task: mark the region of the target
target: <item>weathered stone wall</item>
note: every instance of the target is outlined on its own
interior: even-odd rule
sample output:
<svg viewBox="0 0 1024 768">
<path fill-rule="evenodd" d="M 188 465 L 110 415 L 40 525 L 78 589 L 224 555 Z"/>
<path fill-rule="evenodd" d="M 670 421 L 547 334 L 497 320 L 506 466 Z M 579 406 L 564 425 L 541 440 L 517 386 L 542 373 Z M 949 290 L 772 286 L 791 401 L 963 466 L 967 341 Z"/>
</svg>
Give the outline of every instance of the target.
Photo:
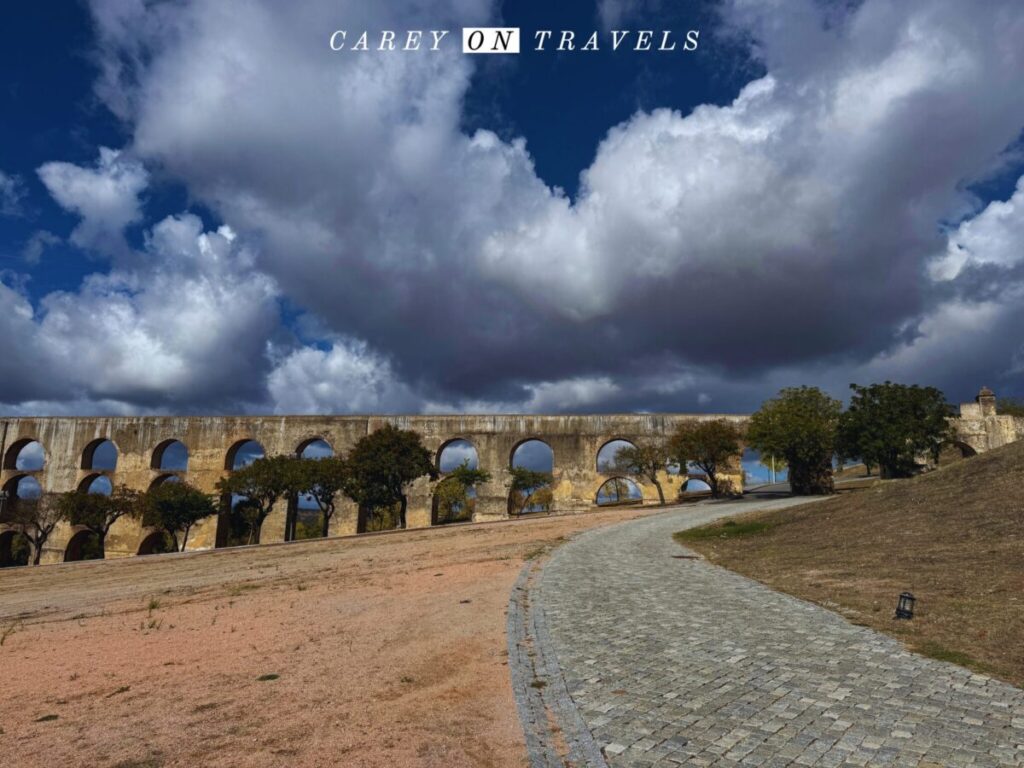
<svg viewBox="0 0 1024 768">
<path fill-rule="evenodd" d="M 724 418 L 741 424 L 746 416 L 662 414 L 630 414 L 557 416 L 525 415 L 380 416 L 17 418 L 0 420 L 0 453 L 3 457 L 0 486 L 6 488 L 19 476 L 33 474 L 45 491 L 62 492 L 76 489 L 98 471 L 83 469 L 83 457 L 93 441 L 109 439 L 118 447 L 117 469 L 104 473 L 116 484 L 146 491 L 164 472 L 153 468 L 154 451 L 168 440 L 180 440 L 189 451 L 188 469 L 180 475 L 204 491 L 213 492 L 217 481 L 228 473 L 228 461 L 233 447 L 249 439 L 259 442 L 267 455 L 294 454 L 308 441 L 322 438 L 339 454 L 347 452 L 359 438 L 387 423 L 419 432 L 436 458 L 447 443 L 459 438 L 469 441 L 477 451 L 480 467 L 491 473 L 492 481 L 477 489 L 476 520 L 507 518 L 511 457 L 517 446 L 529 439 L 544 440 L 554 453 L 554 512 L 579 512 L 593 508 L 599 487 L 610 477 L 597 471 L 597 457 L 601 447 L 613 439 L 636 441 L 672 433 L 680 422 Z M 122 520 L 113 527 L 106 544 L 108 558 L 135 555 L 146 533 L 136 521 Z M 411 528 L 431 525 L 432 484 L 423 479 L 412 487 L 407 521 Z M 22 444 L 33 439 L 43 446 L 47 457 L 42 470 L 27 473 L 16 469 L 13 463 Z M 330 524 L 332 536 L 356 533 L 358 512 L 353 503 L 345 501 Z M 260 540 L 265 543 L 284 540 L 286 506 L 281 502 L 266 521 Z M 215 547 L 219 520 L 211 518 L 190 535 L 189 550 Z M 66 527 L 55 533 L 43 556 L 46 562 L 60 561 L 74 530 Z M 674 499 L 684 478 L 665 475 L 663 485 L 667 500 Z M 646 503 L 658 502 L 654 485 L 639 483 Z M 729 479 L 737 490 L 743 490 L 738 456 Z"/>
<path fill-rule="evenodd" d="M 961 404 L 959 417 L 951 419 L 957 444 L 971 452 L 982 453 L 1024 438 L 1024 418 L 998 414 L 995 395 L 984 387 L 974 402 Z"/>
</svg>

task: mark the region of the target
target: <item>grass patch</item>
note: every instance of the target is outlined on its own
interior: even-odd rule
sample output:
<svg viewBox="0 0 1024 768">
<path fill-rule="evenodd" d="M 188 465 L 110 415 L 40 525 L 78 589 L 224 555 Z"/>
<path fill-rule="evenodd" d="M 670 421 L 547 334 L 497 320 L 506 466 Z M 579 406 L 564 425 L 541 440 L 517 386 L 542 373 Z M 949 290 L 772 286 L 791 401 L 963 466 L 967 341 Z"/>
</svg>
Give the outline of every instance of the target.
<svg viewBox="0 0 1024 768">
<path fill-rule="evenodd" d="M 913 647 L 915 651 L 921 654 L 937 660 L 951 663 L 980 672 L 988 671 L 988 667 L 964 652 L 947 648 L 937 642 L 927 641 Z"/>
<path fill-rule="evenodd" d="M 48 714 L 40 717 L 34 721 L 38 723 L 55 721 L 59 719 L 59 716 L 55 714 Z"/>
<path fill-rule="evenodd" d="M 278 674 L 271 673 L 265 674 L 258 677 L 256 681 L 271 681 L 279 679 L 280 676 Z"/>
<path fill-rule="evenodd" d="M 760 520 L 742 521 L 727 520 L 723 523 L 710 525 L 686 530 L 675 533 L 673 537 L 676 541 L 681 543 L 713 539 L 727 539 L 760 534 L 775 528 L 779 523 Z"/>
</svg>

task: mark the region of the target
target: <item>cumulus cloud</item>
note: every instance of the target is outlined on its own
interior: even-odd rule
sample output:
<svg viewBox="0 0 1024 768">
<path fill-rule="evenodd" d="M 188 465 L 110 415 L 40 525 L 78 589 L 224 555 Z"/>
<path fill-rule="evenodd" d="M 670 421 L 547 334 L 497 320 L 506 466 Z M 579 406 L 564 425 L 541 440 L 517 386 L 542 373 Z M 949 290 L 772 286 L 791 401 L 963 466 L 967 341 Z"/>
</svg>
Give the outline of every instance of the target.
<svg viewBox="0 0 1024 768">
<path fill-rule="evenodd" d="M 197 216 L 186 215 L 166 218 L 152 229 L 147 238 L 145 269 L 118 269 L 89 276 L 77 291 L 49 293 L 35 310 L 26 296 L 1 283 L 0 293 L 8 310 L 0 319 L 3 334 L 11 344 L 0 360 L 0 392 L 0 402 L 75 400 L 123 404 L 116 411 L 141 406 L 158 409 L 198 406 L 204 409 L 249 402 L 266 402 L 265 379 L 272 365 L 268 344 L 278 329 L 277 287 L 273 280 L 253 269 L 251 254 L 235 245 L 235 235 L 227 227 L 205 233 Z"/>
<path fill-rule="evenodd" d="M 124 236 L 124 229 L 142 218 L 140 195 L 148 185 L 148 173 L 141 163 L 127 158 L 121 152 L 102 147 L 95 167 L 87 168 L 65 162 L 50 162 L 43 165 L 37 171 L 41 180 L 55 200 L 65 209 L 81 216 L 81 221 L 70 236 L 71 242 L 80 247 L 113 255 L 122 255 L 129 251 Z"/>
<path fill-rule="evenodd" d="M 956 0 L 865 0 L 859 3 L 730 1 L 723 4 L 722 17 L 768 72 L 723 106 L 641 112 L 606 133 L 574 199 L 546 185 L 535 172 L 526 137 L 506 142 L 490 131 L 464 134 L 460 117 L 474 62 L 456 52 L 358 56 L 331 54 L 325 39 L 343 18 L 349 28 L 455 27 L 495 18 L 490 0 L 416 2 L 184 2 L 144 6 L 127 0 L 92 0 L 103 74 L 96 91 L 133 132 L 129 153 L 103 152 L 95 169 L 49 163 L 39 173 L 58 201 L 84 218 L 71 240 L 99 250 L 123 247 L 123 228 L 137 221 L 146 163 L 172 176 L 258 249 L 198 283 L 202 306 L 226 299 L 238 274 L 253 282 L 242 304 L 259 308 L 276 290 L 318 319 L 326 345 L 275 351 L 272 371 L 254 340 L 246 347 L 254 397 L 262 376 L 272 404 L 281 411 L 502 408 L 548 410 L 628 408 L 742 407 L 770 386 L 898 370 L 918 380 L 932 375 L 939 339 L 971 365 L 945 379 L 959 390 L 980 368 L 1006 370 L 1018 350 L 977 333 L 987 323 L 1020 336 L 1011 274 L 996 293 L 980 287 L 992 269 L 1010 269 L 1019 201 L 981 211 L 969 185 L 1006 168 L 1023 125 L 1024 11 L 1015 0 L 991 0 L 982 14 Z M 136 272 L 91 278 L 77 295 L 44 301 L 41 317 L 88 323 L 73 305 L 105 306 L 127 334 L 122 346 L 145 361 L 144 344 L 164 345 L 171 353 L 136 368 L 124 351 L 100 377 L 96 397 L 126 396 L 133 376 L 141 397 L 157 398 L 157 378 L 202 398 L 187 369 L 206 357 L 189 358 L 171 328 L 143 323 L 158 308 L 139 304 L 144 278 Z M 276 330 L 258 308 L 254 317 L 215 318 L 216 337 L 272 338 Z M 597 8 L 608 23 L 644 9 L 645 3 L 605 0 Z M 752 328 L 768 336 L 751 344 Z M 219 380 L 206 395 L 226 391 Z"/>
</svg>

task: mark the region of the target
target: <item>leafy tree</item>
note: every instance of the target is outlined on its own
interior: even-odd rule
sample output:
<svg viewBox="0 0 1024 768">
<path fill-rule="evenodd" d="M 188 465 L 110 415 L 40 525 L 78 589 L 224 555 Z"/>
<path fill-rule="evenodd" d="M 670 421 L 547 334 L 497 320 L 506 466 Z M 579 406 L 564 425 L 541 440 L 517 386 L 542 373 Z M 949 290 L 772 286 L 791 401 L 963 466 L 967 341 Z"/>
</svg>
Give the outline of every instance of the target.
<svg viewBox="0 0 1024 768">
<path fill-rule="evenodd" d="M 467 459 L 461 465 L 450 472 L 439 482 L 435 489 L 434 496 L 437 503 L 437 523 L 453 522 L 472 518 L 473 502 L 469 496 L 469 490 L 480 484 L 490 482 L 491 474 L 484 470 L 470 468 Z"/>
<path fill-rule="evenodd" d="M 296 459 L 295 474 L 299 493 L 308 495 L 315 501 L 322 515 L 322 524 L 321 535 L 327 538 L 331 519 L 336 512 L 338 496 L 350 485 L 350 474 L 348 462 L 342 457 L 333 456 L 314 460 L 304 459 Z"/>
<path fill-rule="evenodd" d="M 370 434 L 360 438 L 347 457 L 349 471 L 345 491 L 347 495 L 367 510 L 388 509 L 398 505 L 398 528 L 405 529 L 407 522 L 406 518 L 408 503 L 406 489 L 409 484 L 425 475 L 434 481 L 438 476 L 431 454 L 424 446 L 420 435 L 413 431 L 403 430 L 388 424 Z"/>
<path fill-rule="evenodd" d="M 664 441 L 650 440 L 637 445 L 629 445 L 621 447 L 615 454 L 615 468 L 620 471 L 640 481 L 650 481 L 656 488 L 658 492 L 660 503 L 665 505 L 665 497 L 658 474 L 665 471 L 670 458 L 668 446 Z"/>
<path fill-rule="evenodd" d="M 814 387 L 803 387 L 783 389 L 777 397 L 764 403 L 759 411 L 752 416 L 747 433 L 747 439 L 750 445 L 763 454 L 783 457 L 789 468 L 789 482 L 795 495 L 819 495 L 833 493 L 832 459 L 836 445 L 836 435 L 842 404 Z"/>
<path fill-rule="evenodd" d="M 951 433 L 948 420 L 951 410 L 942 392 L 933 387 L 910 386 L 888 382 L 868 386 L 850 385 L 853 394 L 848 410 L 840 417 L 837 448 L 844 457 L 860 458 L 868 465 L 877 465 L 883 478 L 909 477 L 918 466 L 917 457 L 925 453 L 936 461 L 943 445 L 949 440 Z"/>
<path fill-rule="evenodd" d="M 724 419 L 687 422 L 682 423 L 671 437 L 668 444 L 670 458 L 684 468 L 691 462 L 705 473 L 713 496 L 718 498 L 729 489 L 729 484 L 719 477 L 721 471 L 730 468 L 734 456 L 740 452 L 741 431 L 735 424 Z"/>
<path fill-rule="evenodd" d="M 146 524 L 159 528 L 165 532 L 173 542 L 176 551 L 185 551 L 189 534 L 195 524 L 218 513 L 214 498 L 188 483 L 179 483 L 164 483 L 150 490 L 145 496 L 146 512 L 143 519 Z M 179 543 L 179 531 L 182 535 Z"/>
<path fill-rule="evenodd" d="M 514 514 L 522 514 L 527 507 L 537 504 L 551 504 L 550 484 L 554 481 L 552 473 L 534 471 L 523 467 L 514 467 L 511 471 L 512 481 L 510 497 L 512 501 Z M 548 494 L 538 494 L 543 489 L 548 489 Z"/>
<path fill-rule="evenodd" d="M 1007 415 L 1019 418 L 1024 418 L 1024 399 L 1010 398 L 999 398 L 997 401 L 997 413 L 1001 415 Z"/>
<path fill-rule="evenodd" d="M 221 479 L 217 484 L 218 493 L 240 496 L 244 499 L 235 505 L 231 513 L 247 520 L 250 525 L 249 544 L 259 544 L 262 526 L 278 499 L 287 494 L 293 492 L 300 483 L 296 478 L 296 458 L 288 456 L 274 456 L 267 458 L 261 458 Z"/>
<path fill-rule="evenodd" d="M 30 560 L 33 565 L 39 565 L 44 546 L 57 526 L 67 520 L 67 509 L 57 494 L 45 493 L 38 499 L 15 499 L 11 505 L 11 511 L 6 521 L 27 540 L 31 549 Z"/>
<path fill-rule="evenodd" d="M 68 522 L 74 526 L 82 526 L 95 534 L 100 557 L 105 553 L 105 542 L 110 529 L 121 517 L 140 518 L 144 512 L 143 495 L 138 491 L 122 486 L 115 486 L 109 495 L 87 493 L 83 491 L 73 491 L 61 495 L 56 503 L 63 506 Z"/>
</svg>

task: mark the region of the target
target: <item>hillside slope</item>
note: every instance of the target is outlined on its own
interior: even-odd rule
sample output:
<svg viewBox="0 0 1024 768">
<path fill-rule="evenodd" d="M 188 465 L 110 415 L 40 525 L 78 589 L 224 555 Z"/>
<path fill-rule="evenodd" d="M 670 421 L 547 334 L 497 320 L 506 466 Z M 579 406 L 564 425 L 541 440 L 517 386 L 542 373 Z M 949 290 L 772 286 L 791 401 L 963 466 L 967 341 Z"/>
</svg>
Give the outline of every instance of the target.
<svg viewBox="0 0 1024 768">
<path fill-rule="evenodd" d="M 890 481 L 825 502 L 774 514 L 756 515 L 680 537 L 685 544 L 704 553 L 710 560 L 790 593 L 840 611 L 850 619 L 896 635 L 921 652 L 978 669 L 1024 686 L 1024 443 L 1017 443 L 910 480 Z M 893 614 L 898 594 L 908 589 L 918 598 L 914 621 L 895 621 Z"/>
</svg>

